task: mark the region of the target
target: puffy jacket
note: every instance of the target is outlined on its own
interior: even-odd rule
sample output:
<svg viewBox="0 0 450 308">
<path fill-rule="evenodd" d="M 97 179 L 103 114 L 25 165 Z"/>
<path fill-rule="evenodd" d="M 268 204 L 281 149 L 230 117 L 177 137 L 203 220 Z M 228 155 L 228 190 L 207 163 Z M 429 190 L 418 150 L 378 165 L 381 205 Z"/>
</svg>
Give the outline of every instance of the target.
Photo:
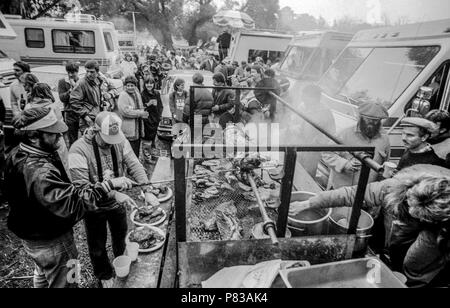
<svg viewBox="0 0 450 308">
<path fill-rule="evenodd" d="M 71 183 L 58 155 L 44 152 L 28 145 L 21 144 L 9 154 L 5 171 L 5 192 L 10 208 L 10 213 L 8 219 L 8 228 L 20 238 L 26 240 L 53 240 L 70 231 L 75 224 L 82 219 L 87 211 L 94 210 L 101 206 L 99 201 L 106 197 L 111 190 L 109 185 L 102 183 L 91 184 L 87 183 L 78 187 Z"/>
<path fill-rule="evenodd" d="M 214 99 L 211 92 L 207 89 L 203 88 L 196 88 L 194 94 L 194 115 L 202 115 L 202 124 L 205 125 L 209 123 L 209 117 L 212 111 L 211 111 L 213 104 Z M 185 105 L 183 115 L 183 120 L 185 123 L 189 123 L 190 109 L 190 100 L 188 100 Z"/>
<path fill-rule="evenodd" d="M 220 116 L 234 107 L 235 103 L 235 92 L 232 90 L 226 89 L 223 89 L 219 90 L 213 90 L 212 94 L 214 99 L 214 106 L 219 106 L 219 110 L 215 112 L 213 112 L 216 116 Z"/>
<path fill-rule="evenodd" d="M 149 138 L 157 129 L 161 120 L 164 107 L 162 102 L 160 93 L 156 90 L 150 93 L 146 88 L 142 93 L 142 101 L 145 109 L 149 114 L 149 118 L 143 120 L 144 124 L 144 128 L 145 138 Z"/>
</svg>

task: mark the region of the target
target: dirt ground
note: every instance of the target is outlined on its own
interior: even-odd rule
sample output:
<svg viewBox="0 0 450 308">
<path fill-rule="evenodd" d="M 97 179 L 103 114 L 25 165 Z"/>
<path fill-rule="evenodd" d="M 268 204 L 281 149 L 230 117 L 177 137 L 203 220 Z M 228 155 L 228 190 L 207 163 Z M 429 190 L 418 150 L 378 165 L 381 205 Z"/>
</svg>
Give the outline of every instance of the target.
<svg viewBox="0 0 450 308">
<path fill-rule="evenodd" d="M 7 229 L 7 222 L 8 210 L 0 210 L 0 288 L 33 288 L 33 279 L 34 263 L 28 256 L 23 249 L 21 241 L 11 232 Z M 86 235 L 83 222 L 79 222 L 74 228 L 74 235 L 79 255 L 79 259 L 81 267 L 81 280 L 79 286 L 81 288 L 98 288 L 98 282 L 94 275 L 90 260 L 87 246 Z M 147 164 L 143 164 L 150 176 L 153 172 L 155 165 Z M 134 199 L 136 199 L 140 191 L 136 189 L 127 193 Z M 111 261 L 113 258 L 111 245 L 109 237 L 107 247 Z M 159 143 L 157 147 L 162 150 L 168 150 L 167 144 Z M 162 156 L 166 155 L 165 151 Z"/>
</svg>

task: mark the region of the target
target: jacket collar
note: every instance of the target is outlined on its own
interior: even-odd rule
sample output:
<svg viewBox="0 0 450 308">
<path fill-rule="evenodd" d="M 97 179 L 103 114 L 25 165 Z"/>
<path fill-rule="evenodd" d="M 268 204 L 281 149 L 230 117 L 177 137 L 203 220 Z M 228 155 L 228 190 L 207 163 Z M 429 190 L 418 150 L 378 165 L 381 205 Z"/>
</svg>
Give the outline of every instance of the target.
<svg viewBox="0 0 450 308">
<path fill-rule="evenodd" d="M 39 156 L 49 156 L 53 154 L 51 153 L 49 153 L 35 147 L 29 145 L 23 144 L 25 143 L 20 143 L 20 145 L 19 145 L 21 150 L 27 153 L 32 154 Z"/>
</svg>

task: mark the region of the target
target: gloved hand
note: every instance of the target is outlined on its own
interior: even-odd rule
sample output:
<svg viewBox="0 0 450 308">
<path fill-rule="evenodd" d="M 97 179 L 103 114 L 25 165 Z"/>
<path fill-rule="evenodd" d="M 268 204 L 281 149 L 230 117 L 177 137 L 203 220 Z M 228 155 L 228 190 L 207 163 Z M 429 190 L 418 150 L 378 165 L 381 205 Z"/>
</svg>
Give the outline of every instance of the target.
<svg viewBox="0 0 450 308">
<path fill-rule="evenodd" d="M 310 202 L 308 201 L 304 201 L 302 202 L 295 202 L 291 203 L 289 210 L 289 216 L 295 216 L 301 212 L 306 210 L 310 208 Z"/>
</svg>

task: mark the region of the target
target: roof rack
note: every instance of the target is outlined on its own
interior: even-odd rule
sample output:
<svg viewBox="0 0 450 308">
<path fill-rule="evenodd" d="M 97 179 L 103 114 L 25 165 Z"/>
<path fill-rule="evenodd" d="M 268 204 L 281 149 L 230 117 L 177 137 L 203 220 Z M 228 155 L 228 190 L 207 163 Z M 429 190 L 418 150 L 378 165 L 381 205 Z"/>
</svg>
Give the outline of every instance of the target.
<svg viewBox="0 0 450 308">
<path fill-rule="evenodd" d="M 111 22 L 103 21 L 97 19 L 94 15 L 86 14 L 77 14 L 69 13 L 64 16 L 64 18 L 50 17 L 41 17 L 34 20 L 37 21 L 53 21 L 57 22 L 74 23 L 91 23 L 104 24 L 115 25 Z M 13 19 L 17 20 L 22 19 L 22 16 L 18 15 L 4 15 L 6 19 Z"/>
</svg>

